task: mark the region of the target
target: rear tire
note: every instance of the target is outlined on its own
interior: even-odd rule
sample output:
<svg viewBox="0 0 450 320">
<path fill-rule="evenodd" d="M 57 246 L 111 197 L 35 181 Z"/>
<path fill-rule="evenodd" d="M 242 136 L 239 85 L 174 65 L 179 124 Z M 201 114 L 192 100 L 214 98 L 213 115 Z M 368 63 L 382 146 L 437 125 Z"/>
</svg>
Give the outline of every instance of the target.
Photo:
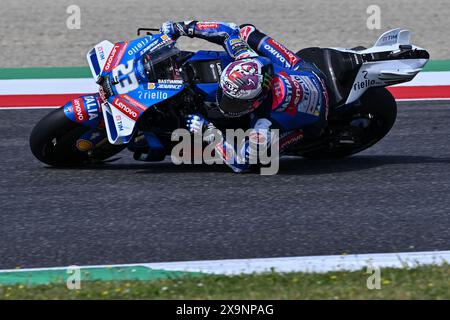
<svg viewBox="0 0 450 320">
<path fill-rule="evenodd" d="M 79 166 L 94 162 L 98 162 L 106 159 L 114 155 L 123 150 L 125 146 L 118 146 L 112 145 L 108 142 L 104 143 L 101 147 L 97 148 L 91 153 L 81 151 L 77 149 L 76 144 L 77 140 L 84 134 L 91 129 L 80 125 L 68 119 L 65 114 L 63 108 L 58 108 L 47 115 L 38 122 L 33 129 L 30 136 L 30 147 L 33 154 L 37 159 L 46 164 L 53 166 Z"/>
<path fill-rule="evenodd" d="M 391 93 L 385 88 L 371 88 L 361 98 L 362 106 L 357 109 L 352 111 L 352 115 L 371 115 L 370 124 L 368 128 L 363 129 L 361 138 L 362 142 L 355 146 L 349 145 L 338 145 L 334 144 L 322 149 L 303 154 L 301 156 L 312 159 L 337 159 L 346 157 L 360 152 L 369 148 L 378 142 L 386 136 L 393 126 L 396 120 L 397 112 L 397 105 L 395 100 Z"/>
</svg>

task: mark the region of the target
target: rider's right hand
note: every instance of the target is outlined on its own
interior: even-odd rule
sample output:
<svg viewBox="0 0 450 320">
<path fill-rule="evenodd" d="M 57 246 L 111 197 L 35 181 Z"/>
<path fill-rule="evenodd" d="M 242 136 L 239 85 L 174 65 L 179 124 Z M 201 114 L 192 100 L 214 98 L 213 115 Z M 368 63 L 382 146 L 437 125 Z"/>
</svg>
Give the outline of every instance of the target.
<svg viewBox="0 0 450 320">
<path fill-rule="evenodd" d="M 208 129 L 206 127 L 209 123 L 202 115 L 198 114 L 191 114 L 193 115 L 188 115 L 186 118 L 186 125 L 189 131 L 193 134 L 195 134 L 202 133 L 204 129 Z"/>
</svg>

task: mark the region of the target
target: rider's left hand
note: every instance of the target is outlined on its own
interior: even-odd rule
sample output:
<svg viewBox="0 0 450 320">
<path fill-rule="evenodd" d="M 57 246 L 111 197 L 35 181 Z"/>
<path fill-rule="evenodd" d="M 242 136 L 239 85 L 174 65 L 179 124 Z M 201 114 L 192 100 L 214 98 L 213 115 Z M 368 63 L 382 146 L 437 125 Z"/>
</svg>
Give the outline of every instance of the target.
<svg viewBox="0 0 450 320">
<path fill-rule="evenodd" d="M 174 22 L 171 21 L 167 21 L 163 23 L 160 28 L 160 33 L 165 34 L 169 36 L 173 39 L 176 40 L 179 36 L 180 38 L 180 33 L 178 29 L 175 26 Z"/>
</svg>

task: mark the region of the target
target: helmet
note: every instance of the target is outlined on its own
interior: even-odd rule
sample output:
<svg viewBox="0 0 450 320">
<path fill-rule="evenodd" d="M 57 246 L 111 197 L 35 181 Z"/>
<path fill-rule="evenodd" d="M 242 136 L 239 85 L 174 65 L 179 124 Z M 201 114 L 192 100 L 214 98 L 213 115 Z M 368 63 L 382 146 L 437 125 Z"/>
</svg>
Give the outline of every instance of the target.
<svg viewBox="0 0 450 320">
<path fill-rule="evenodd" d="M 220 110 L 225 116 L 232 117 L 237 117 L 245 115 L 251 112 L 260 106 L 267 97 L 271 88 L 273 76 L 273 66 L 269 60 L 265 58 L 260 57 L 256 58 L 244 59 L 233 62 L 226 67 L 221 74 L 220 83 L 217 96 L 217 100 Z"/>
</svg>

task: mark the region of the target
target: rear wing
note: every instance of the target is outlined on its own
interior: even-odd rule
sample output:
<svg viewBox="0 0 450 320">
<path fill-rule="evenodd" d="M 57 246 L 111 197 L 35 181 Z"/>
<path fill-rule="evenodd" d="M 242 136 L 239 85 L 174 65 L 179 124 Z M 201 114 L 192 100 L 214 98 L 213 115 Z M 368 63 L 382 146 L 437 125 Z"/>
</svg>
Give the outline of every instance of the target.
<svg viewBox="0 0 450 320">
<path fill-rule="evenodd" d="M 398 28 L 397 29 L 393 29 L 386 32 L 379 37 L 374 46 L 377 47 L 392 46 L 397 44 L 400 45 L 410 45 L 411 43 L 411 31 Z"/>
</svg>

